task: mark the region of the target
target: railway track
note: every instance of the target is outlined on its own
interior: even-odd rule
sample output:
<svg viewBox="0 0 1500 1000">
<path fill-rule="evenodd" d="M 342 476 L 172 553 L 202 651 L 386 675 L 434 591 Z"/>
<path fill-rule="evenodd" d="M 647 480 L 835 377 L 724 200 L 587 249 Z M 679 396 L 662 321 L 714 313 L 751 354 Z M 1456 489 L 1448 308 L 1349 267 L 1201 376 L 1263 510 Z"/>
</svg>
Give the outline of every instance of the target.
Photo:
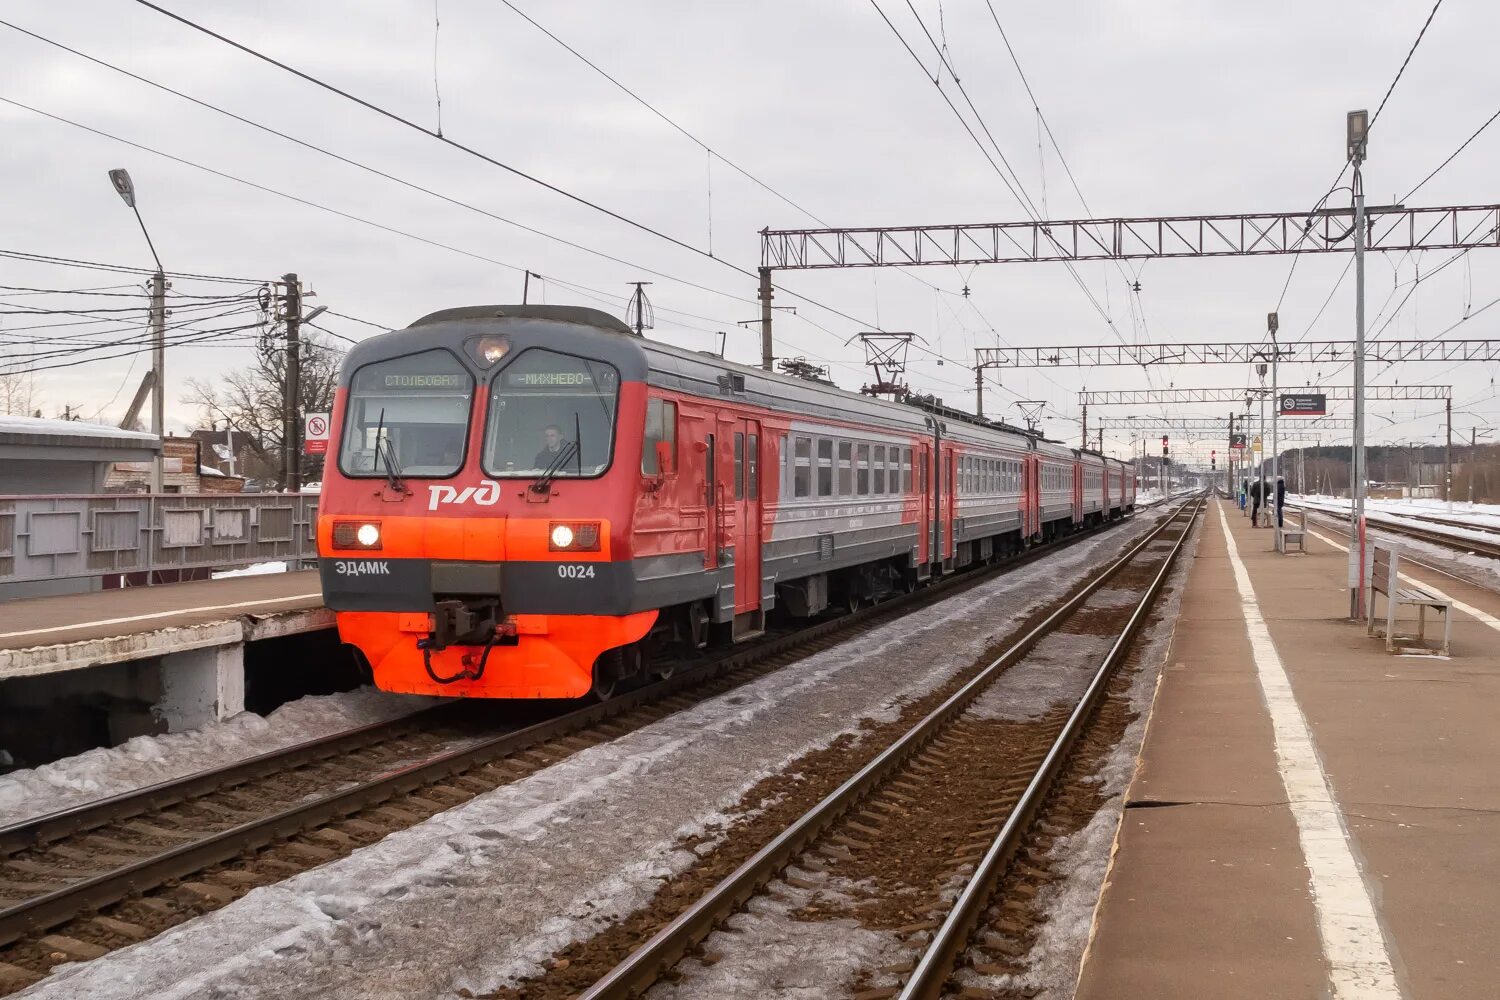
<svg viewBox="0 0 1500 1000">
<path fill-rule="evenodd" d="M 38 980 L 60 962 L 92 959 L 228 903 L 245 892 L 307 870 L 599 743 L 603 743 L 839 642 L 849 632 L 937 601 L 1083 540 L 1097 529 L 980 571 L 953 576 L 929 588 L 804 628 L 773 635 L 701 662 L 679 663 L 673 676 L 603 702 L 536 720 L 537 707 L 468 702 L 445 705 L 0 829 L 0 996 Z"/>
<path fill-rule="evenodd" d="M 1428 530 L 1411 524 L 1394 522 L 1383 519 L 1370 519 L 1369 523 L 1372 528 L 1452 549 L 1500 559 L 1500 531 L 1465 523 L 1457 520 L 1438 518 L 1421 518 L 1437 524 L 1477 531 L 1493 536 L 1493 540 L 1458 537 L 1435 530 Z M 1310 506 L 1308 512 L 1349 523 L 1351 515 Z"/>
<path fill-rule="evenodd" d="M 748 856 L 733 872 L 707 889 L 580 991 L 576 981 L 540 979 L 496 994 L 505 997 L 581 996 L 590 1000 L 616 1000 L 641 995 L 658 982 L 678 976 L 677 965 L 688 954 L 703 956 L 704 938 L 775 881 L 774 899 L 797 890 L 800 908 L 790 921 L 848 917 L 899 937 L 914 957 L 904 968 L 867 969 L 853 986 L 861 997 L 928 998 L 963 992 L 954 971 L 983 961 L 968 952 L 971 942 L 991 940 L 992 895 L 1081 737 L 1094 719 L 1206 501 L 1196 496 L 897 738 L 846 780 Z M 996 716 L 984 693 L 999 676 L 1029 661 L 1042 668 L 1080 650 L 1099 650 L 1101 657 L 1075 706 L 1023 722 Z M 551 966 L 576 976 L 578 950 Z"/>
</svg>

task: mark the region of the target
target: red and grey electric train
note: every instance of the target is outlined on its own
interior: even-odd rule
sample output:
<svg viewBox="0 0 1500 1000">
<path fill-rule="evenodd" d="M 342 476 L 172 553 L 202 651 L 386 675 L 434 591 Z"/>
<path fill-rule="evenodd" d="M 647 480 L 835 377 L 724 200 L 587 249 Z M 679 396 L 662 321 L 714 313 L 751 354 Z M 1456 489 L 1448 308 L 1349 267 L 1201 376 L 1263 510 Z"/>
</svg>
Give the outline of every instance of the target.
<svg viewBox="0 0 1500 1000">
<path fill-rule="evenodd" d="M 876 599 L 969 564 L 998 557 L 1133 510 L 1136 484 L 1127 465 L 951 411 L 861 396 L 822 382 L 775 374 L 640 338 L 616 318 L 592 308 L 529 305 L 449 308 L 352 348 L 340 378 L 318 523 L 321 587 L 345 641 L 363 651 L 378 687 L 399 692 L 507 698 L 607 696 L 617 681 L 672 661 L 672 649 L 734 641 L 763 631 L 769 613 L 803 617 Z"/>
</svg>

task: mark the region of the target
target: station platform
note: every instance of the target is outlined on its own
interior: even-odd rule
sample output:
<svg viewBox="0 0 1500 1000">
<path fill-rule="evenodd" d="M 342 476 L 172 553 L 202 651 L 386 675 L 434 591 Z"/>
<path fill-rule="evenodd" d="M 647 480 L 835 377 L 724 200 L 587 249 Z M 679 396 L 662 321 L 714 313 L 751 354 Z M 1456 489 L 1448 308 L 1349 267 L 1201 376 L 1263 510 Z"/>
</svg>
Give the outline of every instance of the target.
<svg viewBox="0 0 1500 1000">
<path fill-rule="evenodd" d="M 1451 658 L 1393 654 L 1348 618 L 1345 539 L 1319 529 L 1308 534 L 1307 554 L 1278 555 L 1270 528 L 1257 529 L 1228 501 L 1212 500 L 1208 510 L 1118 835 L 1076 994 L 1082 1000 L 1149 998 L 1493 997 L 1500 970 L 1500 782 L 1494 779 L 1500 744 L 1500 595 L 1410 566 L 1410 579 L 1455 600 Z"/>
<path fill-rule="evenodd" d="M 215 647 L 226 646 L 333 626 L 333 614 L 323 609 L 317 572 L 309 570 L 0 602 L 0 680 L 39 675 Z"/>
</svg>

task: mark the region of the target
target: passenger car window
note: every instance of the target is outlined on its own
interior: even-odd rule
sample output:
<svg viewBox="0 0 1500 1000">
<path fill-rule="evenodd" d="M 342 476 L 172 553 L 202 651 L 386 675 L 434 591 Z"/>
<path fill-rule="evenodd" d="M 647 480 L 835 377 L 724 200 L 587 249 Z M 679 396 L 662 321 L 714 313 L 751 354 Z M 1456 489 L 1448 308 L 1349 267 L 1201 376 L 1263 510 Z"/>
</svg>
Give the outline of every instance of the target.
<svg viewBox="0 0 1500 1000">
<path fill-rule="evenodd" d="M 834 442 L 830 439 L 819 438 L 817 442 L 818 465 L 817 470 L 817 496 L 826 497 L 833 495 L 834 480 L 833 457 Z"/>
<path fill-rule="evenodd" d="M 794 441 L 793 474 L 793 496 L 799 498 L 809 496 L 811 491 L 811 440 L 806 437 L 796 437 Z"/>
<path fill-rule="evenodd" d="M 741 432 L 735 432 L 733 438 L 733 477 L 734 499 L 739 500 L 744 499 L 745 491 L 745 435 Z"/>
<path fill-rule="evenodd" d="M 852 443 L 848 441 L 838 441 L 838 495 L 843 496 L 853 496 Z"/>
<path fill-rule="evenodd" d="M 870 444 L 859 444 L 856 449 L 857 466 L 856 483 L 858 496 L 867 496 L 870 492 Z"/>
<path fill-rule="evenodd" d="M 675 471 L 677 407 L 675 402 L 653 398 L 647 401 L 641 468 L 643 474 L 652 476 Z M 673 463 L 665 470 L 659 467 L 656 444 L 663 442 L 668 444 Z"/>
</svg>

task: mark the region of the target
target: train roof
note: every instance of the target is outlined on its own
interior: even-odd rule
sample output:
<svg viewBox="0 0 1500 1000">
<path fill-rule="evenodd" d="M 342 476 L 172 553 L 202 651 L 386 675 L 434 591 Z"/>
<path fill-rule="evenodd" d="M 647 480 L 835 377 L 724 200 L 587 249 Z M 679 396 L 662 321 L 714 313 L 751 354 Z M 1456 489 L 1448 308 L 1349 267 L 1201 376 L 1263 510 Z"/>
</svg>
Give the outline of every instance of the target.
<svg viewBox="0 0 1500 1000">
<path fill-rule="evenodd" d="M 402 353 L 424 347 L 424 335 L 455 327 L 455 341 L 472 335 L 475 326 L 526 332 L 528 327 L 546 331 L 547 342 L 565 350 L 580 351 L 589 338 L 605 334 L 612 343 L 599 352 L 600 358 L 621 366 L 622 378 L 643 378 L 651 384 L 696 395 L 738 398 L 808 417 L 854 422 L 875 419 L 909 432 L 923 432 L 933 419 L 945 422 L 947 436 L 977 443 L 1002 438 L 1017 446 L 1060 457 L 1072 456 L 1077 450 L 1001 421 L 991 421 L 945 405 L 930 397 L 916 397 L 900 402 L 854 392 L 825 381 L 772 372 L 707 353 L 642 338 L 616 316 L 602 310 L 577 306 L 534 304 L 490 304 L 449 308 L 426 314 L 404 328 L 363 342 L 351 350 L 341 381 L 348 378 L 353 366 L 368 361 L 363 355 L 394 350 Z"/>
</svg>

